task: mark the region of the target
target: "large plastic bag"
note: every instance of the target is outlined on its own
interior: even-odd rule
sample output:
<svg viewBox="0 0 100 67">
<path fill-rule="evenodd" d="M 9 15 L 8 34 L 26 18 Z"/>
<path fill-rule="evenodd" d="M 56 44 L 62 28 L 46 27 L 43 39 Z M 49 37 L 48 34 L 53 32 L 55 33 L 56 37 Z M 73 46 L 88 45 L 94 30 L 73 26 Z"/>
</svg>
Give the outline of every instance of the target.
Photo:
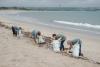
<svg viewBox="0 0 100 67">
<path fill-rule="evenodd" d="M 23 36 L 22 31 L 23 30 L 19 30 L 19 37 L 22 37 Z"/>
<path fill-rule="evenodd" d="M 60 52 L 60 44 L 59 40 L 54 40 L 52 43 L 54 52 Z"/>
<path fill-rule="evenodd" d="M 45 43 L 45 41 L 42 36 L 38 36 L 38 43 Z"/>
<path fill-rule="evenodd" d="M 72 51 L 72 55 L 75 57 L 79 57 L 79 47 L 80 49 L 78 41 L 73 47 Z"/>
</svg>

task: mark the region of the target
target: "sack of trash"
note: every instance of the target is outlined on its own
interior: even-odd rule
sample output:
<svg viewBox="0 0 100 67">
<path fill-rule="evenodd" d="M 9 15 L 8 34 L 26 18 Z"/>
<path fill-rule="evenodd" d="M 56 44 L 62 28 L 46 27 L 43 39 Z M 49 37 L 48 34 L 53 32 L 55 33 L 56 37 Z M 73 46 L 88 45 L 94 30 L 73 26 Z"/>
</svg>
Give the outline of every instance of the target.
<svg viewBox="0 0 100 67">
<path fill-rule="evenodd" d="M 39 36 L 38 39 L 38 43 L 41 43 L 39 44 L 44 43 L 45 43 L 45 41 L 43 37 L 41 36 Z"/>
<path fill-rule="evenodd" d="M 79 46 L 78 41 L 73 47 L 72 51 L 72 55 L 75 57 L 79 57 Z"/>
<path fill-rule="evenodd" d="M 58 40 L 54 40 L 52 43 L 54 52 L 60 52 L 60 42 Z"/>
</svg>

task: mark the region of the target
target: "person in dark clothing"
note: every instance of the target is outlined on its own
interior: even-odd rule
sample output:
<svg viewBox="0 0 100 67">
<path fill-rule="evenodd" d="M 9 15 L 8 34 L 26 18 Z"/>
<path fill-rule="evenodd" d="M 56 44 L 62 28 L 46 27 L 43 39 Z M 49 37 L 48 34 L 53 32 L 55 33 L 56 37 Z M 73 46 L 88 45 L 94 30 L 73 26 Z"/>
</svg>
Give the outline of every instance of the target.
<svg viewBox="0 0 100 67">
<path fill-rule="evenodd" d="M 14 36 L 17 36 L 17 34 L 15 26 L 12 26 L 12 31 Z"/>
<path fill-rule="evenodd" d="M 70 45 L 69 50 L 71 50 L 74 45 L 78 42 L 79 46 L 79 56 L 83 56 L 82 52 L 81 51 L 81 47 L 82 41 L 79 39 L 75 39 L 73 40 L 69 40 L 68 39 L 67 44 Z"/>
</svg>

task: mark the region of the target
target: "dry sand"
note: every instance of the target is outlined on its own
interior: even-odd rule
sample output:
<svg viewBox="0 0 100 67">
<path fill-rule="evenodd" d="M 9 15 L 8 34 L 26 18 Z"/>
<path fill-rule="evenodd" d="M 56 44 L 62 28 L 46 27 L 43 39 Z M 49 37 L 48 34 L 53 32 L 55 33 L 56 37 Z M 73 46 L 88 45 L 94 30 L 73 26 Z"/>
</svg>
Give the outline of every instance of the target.
<svg viewBox="0 0 100 67">
<path fill-rule="evenodd" d="M 53 52 L 50 50 L 36 46 L 29 38 L 26 38 L 24 37 L 20 39 L 17 38 L 12 36 L 12 34 L 11 30 L 8 30 L 4 28 L 0 27 L 0 67 L 41 67 L 39 66 L 44 67 L 62 67 L 60 66 L 65 67 L 85 67 L 83 66 L 90 67 L 100 67 L 100 65 L 96 64 L 93 63 L 85 60 L 80 59 L 76 59 L 68 56 L 62 56 L 61 54 L 57 54 Z M 98 38 L 92 37 L 94 36 L 83 34 L 81 34 L 77 32 L 72 33 L 74 32 L 65 31 L 61 29 L 52 28 L 44 26 L 40 25 L 42 24 L 37 24 L 35 20 L 32 26 L 32 24 L 24 23 L 16 21 L 13 21 L 3 17 L 0 17 L 0 21 L 4 23 L 2 24 L 9 25 L 9 26 L 16 25 L 21 26 L 24 30 L 25 31 L 30 31 L 30 33 L 33 29 L 37 29 L 42 31 L 43 33 L 43 35 L 50 36 L 51 36 L 52 33 L 57 33 L 64 32 L 64 35 L 65 33 L 68 39 L 72 39 L 78 37 L 82 39 L 83 43 L 83 48 L 82 50 L 85 56 L 89 58 L 91 60 L 92 60 L 100 62 L 100 50 L 99 52 L 100 46 L 100 39 Z M 11 12 L 15 13 L 13 12 L 15 11 L 8 11 L 8 13 Z M 65 44 L 66 46 L 66 43 Z"/>
<path fill-rule="evenodd" d="M 0 67 L 85 67 L 83 66 L 90 67 L 99 67 L 99 65 L 95 64 L 94 63 L 79 59 L 72 58 L 68 56 L 63 56 L 63 55 L 52 52 L 52 51 L 45 48 L 39 47 L 32 42 L 33 41 L 28 38 L 22 37 L 24 38 L 19 39 L 15 37 L 13 37 L 11 30 L 10 30 L 0 27 Z"/>
</svg>

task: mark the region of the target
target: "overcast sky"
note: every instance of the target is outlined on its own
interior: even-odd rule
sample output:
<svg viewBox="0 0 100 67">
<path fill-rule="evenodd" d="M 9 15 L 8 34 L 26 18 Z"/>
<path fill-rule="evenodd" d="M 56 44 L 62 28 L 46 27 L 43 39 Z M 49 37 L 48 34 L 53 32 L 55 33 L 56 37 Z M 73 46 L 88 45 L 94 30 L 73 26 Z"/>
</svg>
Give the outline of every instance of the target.
<svg viewBox="0 0 100 67">
<path fill-rule="evenodd" d="M 44 7 L 48 7 L 46 6 L 51 7 L 60 6 L 64 7 L 62 6 L 67 7 L 100 7 L 100 0 L 0 0 L 0 6 L 23 6 L 27 7 L 25 6 L 30 7 L 41 7 L 39 6 Z"/>
</svg>

